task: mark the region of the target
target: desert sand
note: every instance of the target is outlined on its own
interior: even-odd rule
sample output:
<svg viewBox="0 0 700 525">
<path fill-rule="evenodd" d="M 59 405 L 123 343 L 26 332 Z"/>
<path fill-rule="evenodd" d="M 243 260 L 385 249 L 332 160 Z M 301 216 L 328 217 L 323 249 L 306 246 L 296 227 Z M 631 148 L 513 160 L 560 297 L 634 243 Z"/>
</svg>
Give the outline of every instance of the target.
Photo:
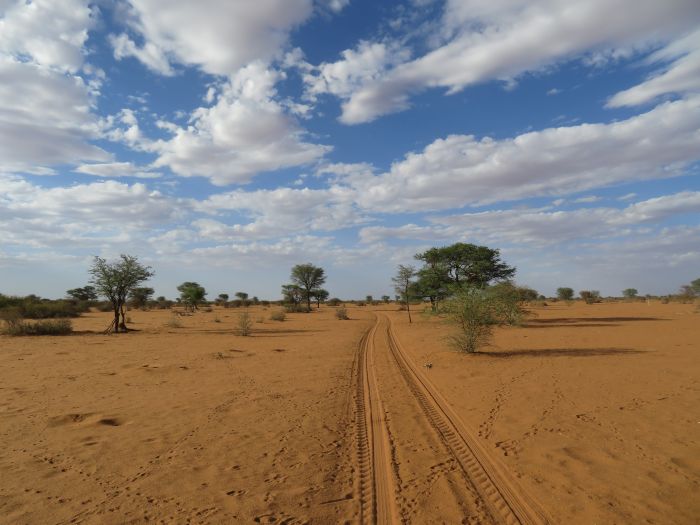
<svg viewBox="0 0 700 525">
<path fill-rule="evenodd" d="M 438 318 L 417 314 L 412 325 L 395 304 L 349 308 L 350 321 L 337 320 L 329 306 L 309 314 L 290 314 L 283 323 L 269 320 L 271 309 L 251 308 L 254 326 L 251 337 L 235 335 L 238 309 L 219 309 L 179 318 L 182 327 L 169 326 L 170 311 L 131 311 L 133 333 L 102 336 L 110 314 L 91 313 L 75 320 L 72 337 L 0 337 L 0 523 L 468 523 L 697 523 L 700 519 L 700 436 L 700 315 L 692 304 L 622 303 L 558 304 L 533 308 L 534 317 L 523 327 L 497 329 L 493 346 L 476 355 L 462 355 L 449 348 L 450 327 Z"/>
</svg>

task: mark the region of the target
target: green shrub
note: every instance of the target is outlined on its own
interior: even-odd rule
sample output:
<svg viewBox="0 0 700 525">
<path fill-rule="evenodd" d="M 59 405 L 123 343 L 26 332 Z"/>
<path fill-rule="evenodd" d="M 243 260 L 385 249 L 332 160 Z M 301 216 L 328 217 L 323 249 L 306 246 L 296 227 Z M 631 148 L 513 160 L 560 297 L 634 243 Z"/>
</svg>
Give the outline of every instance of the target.
<svg viewBox="0 0 700 525">
<path fill-rule="evenodd" d="M 342 304 L 342 301 L 338 298 L 335 297 L 330 299 L 325 303 L 328 305 L 334 307 L 338 306 Z"/>
<path fill-rule="evenodd" d="M 514 286 L 508 287 L 500 285 L 496 285 L 488 288 L 466 287 L 458 290 L 452 298 L 445 303 L 444 309 L 450 321 L 457 325 L 459 332 L 451 337 L 452 343 L 461 351 L 472 353 L 489 344 L 492 336 L 493 327 L 497 325 L 519 324 L 525 318 L 525 312 L 522 308 L 517 290 Z"/>
<path fill-rule="evenodd" d="M 342 320 L 347 320 L 349 319 L 347 311 L 348 310 L 344 307 L 340 307 L 335 311 L 335 315 L 337 319 Z"/>
<path fill-rule="evenodd" d="M 592 304 L 601 302 L 600 292 L 596 290 L 583 290 L 579 292 L 580 297 L 584 300 L 586 304 Z"/>
<path fill-rule="evenodd" d="M 285 311 L 281 310 L 275 310 L 277 311 L 273 311 L 270 315 L 270 320 L 282 322 L 283 320 L 284 322 L 286 318 L 286 314 Z"/>
</svg>

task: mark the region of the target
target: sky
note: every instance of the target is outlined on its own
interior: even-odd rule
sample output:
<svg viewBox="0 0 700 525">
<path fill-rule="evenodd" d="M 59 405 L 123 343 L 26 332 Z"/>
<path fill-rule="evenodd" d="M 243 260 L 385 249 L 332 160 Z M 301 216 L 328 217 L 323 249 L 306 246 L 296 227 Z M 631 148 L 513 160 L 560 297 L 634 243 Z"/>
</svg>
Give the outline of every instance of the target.
<svg viewBox="0 0 700 525">
<path fill-rule="evenodd" d="M 156 272 L 150 283 L 158 295 L 175 298 L 177 284 L 194 280 L 206 288 L 210 297 L 242 291 L 261 298 L 277 299 L 293 265 L 308 262 L 325 268 L 330 295 L 349 299 L 394 294 L 391 281 L 398 264 L 416 264 L 415 253 L 461 241 L 500 249 L 503 260 L 517 268 L 516 281 L 549 296 L 563 286 L 617 295 L 630 286 L 643 294 L 669 294 L 700 275 L 700 4 L 695 0 L 402 0 L 168 0 L 0 0 L 0 293 L 58 298 L 68 289 L 86 285 L 93 256 L 135 255 Z"/>
</svg>

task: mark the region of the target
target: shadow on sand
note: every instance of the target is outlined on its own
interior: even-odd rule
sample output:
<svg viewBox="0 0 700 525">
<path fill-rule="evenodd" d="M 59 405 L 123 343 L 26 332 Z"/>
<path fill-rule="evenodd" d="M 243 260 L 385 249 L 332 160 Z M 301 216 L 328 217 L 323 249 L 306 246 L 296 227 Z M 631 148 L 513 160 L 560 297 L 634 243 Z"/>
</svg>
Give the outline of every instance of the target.
<svg viewBox="0 0 700 525">
<path fill-rule="evenodd" d="M 476 354 L 491 358 L 534 357 L 588 357 L 618 355 L 628 355 L 646 353 L 646 352 L 639 350 L 627 348 L 553 348 L 549 349 L 515 349 L 507 351 L 480 352 Z"/>
</svg>

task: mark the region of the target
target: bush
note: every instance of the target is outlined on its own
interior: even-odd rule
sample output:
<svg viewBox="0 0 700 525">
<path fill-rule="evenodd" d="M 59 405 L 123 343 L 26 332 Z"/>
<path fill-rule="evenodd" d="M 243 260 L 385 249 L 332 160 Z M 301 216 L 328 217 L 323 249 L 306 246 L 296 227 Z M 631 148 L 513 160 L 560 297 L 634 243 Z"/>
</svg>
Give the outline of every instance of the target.
<svg viewBox="0 0 700 525">
<path fill-rule="evenodd" d="M 35 296 L 19 297 L 0 296 L 0 309 L 11 308 L 17 308 L 22 318 L 29 319 L 76 318 L 82 313 L 89 310 L 89 304 L 87 301 L 59 300 L 54 301 L 41 299 Z"/>
<path fill-rule="evenodd" d="M 301 305 L 301 304 L 290 303 L 284 305 L 285 311 L 289 313 L 294 313 L 307 312 L 307 311 L 306 307 Z"/>
<path fill-rule="evenodd" d="M 459 332 L 451 338 L 453 344 L 461 351 L 472 353 L 489 344 L 491 339 L 493 326 L 498 325 L 519 324 L 526 314 L 520 305 L 517 289 L 513 286 L 496 285 L 492 287 L 484 289 L 476 287 L 465 287 L 457 291 L 453 298 L 446 302 L 445 310 L 450 320 L 458 326 Z"/>
<path fill-rule="evenodd" d="M 325 303 L 328 305 L 334 307 L 340 306 L 342 302 L 339 298 L 335 298 L 335 297 L 330 299 Z"/>
<path fill-rule="evenodd" d="M 347 311 L 348 310 L 344 307 L 340 307 L 335 311 L 335 315 L 337 319 L 342 320 L 347 320 L 349 319 Z"/>
<path fill-rule="evenodd" d="M 238 335 L 245 336 L 249 336 L 252 330 L 253 322 L 250 315 L 246 310 L 239 315 L 238 320 L 237 327 Z"/>
<path fill-rule="evenodd" d="M 356 306 L 360 307 L 364 307 L 366 304 L 365 302 L 361 301 L 357 301 L 356 304 Z"/>
<path fill-rule="evenodd" d="M 601 303 L 600 292 L 595 290 L 587 291 L 589 290 L 583 290 L 579 292 L 580 297 L 584 300 L 586 304 Z"/>
<path fill-rule="evenodd" d="M 182 322 L 181 321 L 178 317 L 174 316 L 172 316 L 167 322 L 166 320 L 165 326 L 169 328 L 182 328 L 183 326 Z"/>
<path fill-rule="evenodd" d="M 281 310 L 276 310 L 278 311 L 273 311 L 270 315 L 270 320 L 282 322 L 283 320 L 284 322 L 286 318 L 286 314 L 285 311 Z"/>
<path fill-rule="evenodd" d="M 68 335 L 72 333 L 72 322 L 68 319 L 51 319 L 41 320 L 34 322 L 27 322 L 19 319 L 11 321 L 6 320 L 6 325 L 3 331 L 4 334 L 12 336 L 41 336 L 46 335 L 57 336 Z"/>
</svg>

